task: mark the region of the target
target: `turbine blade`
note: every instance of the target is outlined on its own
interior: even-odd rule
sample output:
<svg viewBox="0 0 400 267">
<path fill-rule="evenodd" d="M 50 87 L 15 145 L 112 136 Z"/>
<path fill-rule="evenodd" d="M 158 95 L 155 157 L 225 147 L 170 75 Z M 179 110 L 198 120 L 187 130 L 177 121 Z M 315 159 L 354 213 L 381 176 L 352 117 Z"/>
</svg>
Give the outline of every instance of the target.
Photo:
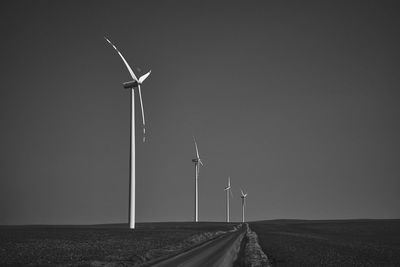
<svg viewBox="0 0 400 267">
<path fill-rule="evenodd" d="M 142 98 L 141 89 L 140 84 L 138 84 L 138 88 L 140 101 L 141 107 L 142 116 L 143 128 L 143 142 L 145 142 L 145 121 L 144 110 Z"/>
<path fill-rule="evenodd" d="M 123 61 L 127 68 L 130 74 L 134 80 L 138 82 L 138 80 L 136 76 L 127 62 L 123 56 L 117 48 L 110 40 L 105 37 L 104 37 L 109 44 L 115 49 Z"/>
<path fill-rule="evenodd" d="M 243 190 L 241 189 L 240 188 L 242 196 L 244 196 Z"/>
<path fill-rule="evenodd" d="M 231 183 L 230 185 L 230 177 L 228 175 L 228 185 L 230 188 Z"/>
<path fill-rule="evenodd" d="M 202 159 L 199 159 L 199 163 L 203 166 L 203 164 L 201 160 Z"/>
<path fill-rule="evenodd" d="M 199 155 L 197 144 L 197 143 L 194 136 L 193 137 L 194 141 L 196 150 L 197 160 L 198 158 L 201 163 L 201 161 Z"/>
<path fill-rule="evenodd" d="M 139 83 L 143 83 L 146 78 L 150 75 L 151 71 L 151 69 L 149 72 L 143 75 L 139 78 Z"/>
</svg>

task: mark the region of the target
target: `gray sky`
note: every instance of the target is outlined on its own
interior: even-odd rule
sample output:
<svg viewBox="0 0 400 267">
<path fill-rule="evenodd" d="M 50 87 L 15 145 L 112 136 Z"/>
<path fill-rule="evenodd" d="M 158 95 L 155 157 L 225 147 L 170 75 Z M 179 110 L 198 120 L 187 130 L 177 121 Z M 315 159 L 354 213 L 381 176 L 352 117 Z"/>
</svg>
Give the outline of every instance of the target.
<svg viewBox="0 0 400 267">
<path fill-rule="evenodd" d="M 331 1 L 326 3 L 290 1 L 227 2 L 181 1 L 10 1 L 3 3 L 0 13 L 1 26 L 0 157 L 0 224 L 65 224 L 126 222 L 128 214 L 129 96 L 120 83 L 129 81 L 129 74 L 118 56 L 102 37 L 107 36 L 117 45 L 132 66 L 154 71 L 142 87 L 147 123 L 147 143 L 140 143 L 141 125 L 139 107 L 137 103 L 137 221 L 193 220 L 194 165 L 191 161 L 195 153 L 192 136 L 196 136 L 205 167 L 200 170 L 200 220 L 221 221 L 225 219 L 225 187 L 227 176 L 231 176 L 234 197 L 231 206 L 232 220 L 240 220 L 240 186 L 249 191 L 247 212 L 249 220 L 285 218 L 327 219 L 346 218 L 400 218 L 399 180 L 400 168 L 399 48 L 400 8 L 396 1 Z"/>
</svg>

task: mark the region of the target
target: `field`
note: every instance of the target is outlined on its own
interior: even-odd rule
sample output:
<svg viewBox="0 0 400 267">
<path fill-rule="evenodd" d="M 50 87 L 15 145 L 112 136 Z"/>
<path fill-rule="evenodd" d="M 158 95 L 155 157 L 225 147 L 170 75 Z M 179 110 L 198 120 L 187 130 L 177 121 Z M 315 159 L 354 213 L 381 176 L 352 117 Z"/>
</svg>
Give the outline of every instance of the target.
<svg viewBox="0 0 400 267">
<path fill-rule="evenodd" d="M 25 266 L 29 265 L 52 266 L 56 265 L 69 266 L 130 266 L 170 254 L 194 245 L 202 241 L 203 233 L 230 230 L 234 224 L 220 223 L 139 223 L 134 231 L 129 230 L 127 225 L 70 226 L 0 226 L 0 266 Z"/>
<path fill-rule="evenodd" d="M 260 245 L 269 258 L 273 266 L 400 266 L 400 220 L 343 220 L 321 221 L 295 220 L 275 220 L 273 221 L 263 221 L 250 223 L 250 227 L 258 234 Z"/>
</svg>

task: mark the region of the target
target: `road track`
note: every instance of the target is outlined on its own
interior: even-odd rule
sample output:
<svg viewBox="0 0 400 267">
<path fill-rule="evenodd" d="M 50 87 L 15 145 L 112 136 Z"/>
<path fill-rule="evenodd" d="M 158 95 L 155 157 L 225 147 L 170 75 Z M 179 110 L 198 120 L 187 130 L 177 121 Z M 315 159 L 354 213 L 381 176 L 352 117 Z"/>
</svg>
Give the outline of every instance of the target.
<svg viewBox="0 0 400 267">
<path fill-rule="evenodd" d="M 188 266 L 193 267 L 205 267 L 203 266 L 212 267 L 219 267 L 232 266 L 240 247 L 240 243 L 246 231 L 246 227 L 240 227 L 238 230 L 224 234 L 214 239 L 208 241 L 187 251 L 151 265 L 157 267 L 184 267 Z"/>
</svg>

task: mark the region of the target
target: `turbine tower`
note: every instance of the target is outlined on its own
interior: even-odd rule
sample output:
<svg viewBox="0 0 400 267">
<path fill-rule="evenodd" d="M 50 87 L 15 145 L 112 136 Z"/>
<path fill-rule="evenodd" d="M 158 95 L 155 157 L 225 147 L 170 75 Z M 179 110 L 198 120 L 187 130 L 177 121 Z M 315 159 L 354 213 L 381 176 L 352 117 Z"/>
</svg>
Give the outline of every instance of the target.
<svg viewBox="0 0 400 267">
<path fill-rule="evenodd" d="M 245 221 L 245 200 L 247 196 L 247 193 L 244 193 L 242 189 L 241 190 L 242 207 L 242 223 L 246 222 Z"/>
<path fill-rule="evenodd" d="M 127 62 L 123 56 L 114 44 L 108 39 L 104 37 L 109 44 L 114 48 L 124 63 L 130 74 L 133 80 L 128 82 L 123 83 L 123 88 L 129 89 L 131 97 L 130 118 L 131 116 L 130 133 L 130 167 L 129 176 L 130 180 L 129 203 L 129 225 L 130 229 L 135 229 L 135 105 L 134 107 L 135 102 L 134 95 L 135 97 L 134 89 L 137 88 L 139 95 L 142 114 L 143 130 L 143 142 L 145 142 L 145 124 L 144 111 L 141 90 L 141 85 L 148 76 L 150 75 L 151 71 L 143 75 L 138 79 Z"/>
<path fill-rule="evenodd" d="M 199 162 L 203 167 L 203 164 L 199 156 L 199 154 L 197 145 L 194 135 L 193 137 L 195 145 L 196 153 L 196 158 L 192 159 L 192 163 L 193 161 L 195 165 L 195 218 L 195 222 L 198 222 L 198 184 L 199 168 L 200 170 Z"/>
<path fill-rule="evenodd" d="M 230 177 L 228 177 L 228 184 L 226 188 L 225 186 L 226 196 L 226 222 L 229 222 L 230 220 L 230 210 L 229 201 L 230 195 L 232 196 L 231 186 L 230 181 Z"/>
</svg>

